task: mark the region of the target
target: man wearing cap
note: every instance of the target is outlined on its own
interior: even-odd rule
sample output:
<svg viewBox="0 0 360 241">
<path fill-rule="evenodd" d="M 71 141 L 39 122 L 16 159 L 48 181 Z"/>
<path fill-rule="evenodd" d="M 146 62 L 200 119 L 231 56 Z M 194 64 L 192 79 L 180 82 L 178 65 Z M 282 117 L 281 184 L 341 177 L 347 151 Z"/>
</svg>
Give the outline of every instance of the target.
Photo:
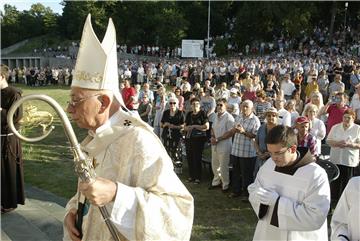
<svg viewBox="0 0 360 241">
<path fill-rule="evenodd" d="M 161 142 L 152 131 L 151 127 L 141 120 L 139 116 L 127 111 L 118 89 L 116 46 L 116 37 L 115 28 L 111 20 L 102 43 L 99 42 L 91 26 L 91 18 L 89 14 L 85 23 L 75 69 L 75 74 L 72 84 L 68 111 L 78 126 L 89 130 L 88 135 L 81 144 L 81 148 L 92 159 L 97 176 L 95 180 L 89 183 L 79 182 L 77 194 L 67 203 L 64 224 L 64 240 L 113 240 L 111 235 L 97 207 L 102 206 L 106 208 L 110 215 L 109 219 L 114 225 L 121 238 L 125 240 L 190 240 L 194 209 L 193 198 L 174 172 L 172 162 Z M 89 205 L 88 211 L 83 213 L 82 236 L 75 225 L 78 202 L 85 196 Z"/>
<path fill-rule="evenodd" d="M 308 118 L 304 116 L 302 116 L 297 118 L 295 122 L 295 126 L 297 130 L 298 143 L 298 147 L 302 147 L 309 148 L 310 151 L 313 156 L 317 156 L 321 153 L 317 153 L 316 142 L 316 140 L 314 136 L 310 134 L 310 122 Z"/>
<path fill-rule="evenodd" d="M 328 234 L 326 218 L 330 207 L 330 189 L 327 175 L 324 169 L 315 163 L 315 160 L 308 149 L 300 148 L 297 147 L 297 136 L 293 128 L 281 125 L 278 125 L 271 129 L 266 138 L 267 149 L 270 154 L 271 158 L 266 161 L 257 174 L 255 181 L 248 187 L 249 195 L 249 200 L 259 220 L 256 227 L 253 240 L 315 240 L 319 241 L 328 240 Z"/>
</svg>

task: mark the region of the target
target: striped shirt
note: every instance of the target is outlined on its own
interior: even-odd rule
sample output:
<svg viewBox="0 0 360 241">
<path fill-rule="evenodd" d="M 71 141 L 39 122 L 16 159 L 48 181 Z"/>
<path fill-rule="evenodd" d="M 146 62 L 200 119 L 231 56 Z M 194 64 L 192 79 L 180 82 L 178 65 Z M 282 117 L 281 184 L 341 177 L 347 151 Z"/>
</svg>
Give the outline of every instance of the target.
<svg viewBox="0 0 360 241">
<path fill-rule="evenodd" d="M 237 133 L 236 132 L 234 137 L 231 154 L 234 156 L 239 157 L 243 157 L 248 158 L 257 156 L 256 155 L 256 151 L 254 143 L 254 139 L 248 137 L 243 134 Z M 260 126 L 260 122 L 257 116 L 256 117 L 253 113 L 248 117 L 246 117 L 241 114 L 235 120 L 235 127 L 238 123 L 239 124 L 243 127 L 246 132 L 251 133 L 257 136 L 257 132 Z"/>
<path fill-rule="evenodd" d="M 309 148 L 310 151 L 313 156 L 316 156 L 320 153 L 317 153 L 316 138 L 310 134 L 309 133 L 301 140 L 298 139 L 298 147 L 305 147 Z"/>
</svg>

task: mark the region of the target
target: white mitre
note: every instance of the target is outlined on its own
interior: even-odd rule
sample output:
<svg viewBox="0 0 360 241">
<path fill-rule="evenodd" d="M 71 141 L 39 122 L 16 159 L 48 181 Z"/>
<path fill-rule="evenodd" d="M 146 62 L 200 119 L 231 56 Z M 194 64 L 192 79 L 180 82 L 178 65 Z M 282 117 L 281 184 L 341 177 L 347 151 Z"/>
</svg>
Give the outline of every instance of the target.
<svg viewBox="0 0 360 241">
<path fill-rule="evenodd" d="M 71 87 L 77 87 L 95 90 L 110 90 L 125 111 L 120 108 L 121 116 L 137 126 L 144 126 L 151 131 L 152 129 L 149 125 L 142 121 L 138 114 L 134 114 L 127 109 L 120 93 L 119 86 L 118 74 L 116 32 L 115 27 L 111 18 L 109 18 L 109 21 L 105 35 L 101 44 L 92 28 L 91 19 L 91 14 L 88 15 L 84 25 L 82 36 L 76 62 L 73 79 Z"/>
<path fill-rule="evenodd" d="M 89 13 L 84 25 L 82 36 L 76 62 L 74 74 L 71 87 L 77 87 L 96 90 L 111 90 L 122 105 L 124 104 L 120 94 L 119 87 L 117 57 L 116 31 L 112 19 L 110 18 L 106 32 L 102 44 L 98 39 L 92 27 L 90 14 Z"/>
</svg>

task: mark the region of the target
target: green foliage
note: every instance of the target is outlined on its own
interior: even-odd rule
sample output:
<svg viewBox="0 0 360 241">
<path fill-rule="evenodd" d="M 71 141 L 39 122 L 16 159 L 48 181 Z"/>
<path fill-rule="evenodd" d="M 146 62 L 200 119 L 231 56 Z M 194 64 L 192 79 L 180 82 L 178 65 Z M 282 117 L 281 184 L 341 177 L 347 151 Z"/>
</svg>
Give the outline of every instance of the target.
<svg viewBox="0 0 360 241">
<path fill-rule="evenodd" d="M 203 39 L 207 38 L 208 22 L 208 8 L 210 3 L 210 20 L 211 24 L 210 33 L 212 37 L 224 35 L 228 32 L 227 20 L 235 17 L 235 26 L 231 33 L 233 37 L 230 42 L 236 42 L 240 49 L 255 40 L 262 41 L 271 41 L 275 35 L 287 34 L 291 37 L 297 37 L 301 31 L 311 32 L 316 25 L 330 26 L 331 18 L 329 11 L 334 4 L 335 8 L 336 20 L 334 24 L 336 30 L 343 22 L 345 12 L 343 2 L 309 2 L 293 1 L 289 2 L 279 1 L 273 2 L 237 1 L 94 1 L 62 1 L 63 11 L 62 16 L 53 13 L 51 9 L 45 7 L 40 3 L 33 4 L 29 10 L 20 12 L 10 4 L 4 4 L 4 12 L 1 12 L 1 33 L 2 47 L 6 47 L 22 40 L 50 33 L 55 33 L 62 38 L 80 40 L 84 22 L 87 14 L 91 12 L 94 31 L 98 34 L 100 41 L 104 35 L 108 22 L 108 17 L 112 18 L 116 27 L 118 43 L 133 46 L 138 44 L 145 45 L 179 46 L 182 39 Z M 347 13 L 348 23 L 354 27 L 358 24 L 360 17 L 360 2 L 350 2 Z"/>
<path fill-rule="evenodd" d="M 222 56 L 227 54 L 227 46 L 229 42 L 227 39 L 219 39 L 215 41 L 214 53 L 215 51 L 217 55 L 218 56 Z"/>
</svg>

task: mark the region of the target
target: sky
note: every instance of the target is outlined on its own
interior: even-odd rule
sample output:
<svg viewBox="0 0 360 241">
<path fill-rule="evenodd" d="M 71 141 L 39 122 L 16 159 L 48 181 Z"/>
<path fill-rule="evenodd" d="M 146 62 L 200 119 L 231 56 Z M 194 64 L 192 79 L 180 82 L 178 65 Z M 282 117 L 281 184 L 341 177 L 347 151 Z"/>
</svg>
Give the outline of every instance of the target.
<svg viewBox="0 0 360 241">
<path fill-rule="evenodd" d="M 4 4 L 9 4 L 16 7 L 18 11 L 29 10 L 32 4 L 39 3 L 43 4 L 46 7 L 50 7 L 53 11 L 53 12 L 57 13 L 61 15 L 63 6 L 61 5 L 60 4 L 61 0 L 37 0 L 39 1 L 33 0 L 2 0 L 0 1 L 1 3 L 1 11 L 3 11 L 3 8 Z"/>
</svg>

